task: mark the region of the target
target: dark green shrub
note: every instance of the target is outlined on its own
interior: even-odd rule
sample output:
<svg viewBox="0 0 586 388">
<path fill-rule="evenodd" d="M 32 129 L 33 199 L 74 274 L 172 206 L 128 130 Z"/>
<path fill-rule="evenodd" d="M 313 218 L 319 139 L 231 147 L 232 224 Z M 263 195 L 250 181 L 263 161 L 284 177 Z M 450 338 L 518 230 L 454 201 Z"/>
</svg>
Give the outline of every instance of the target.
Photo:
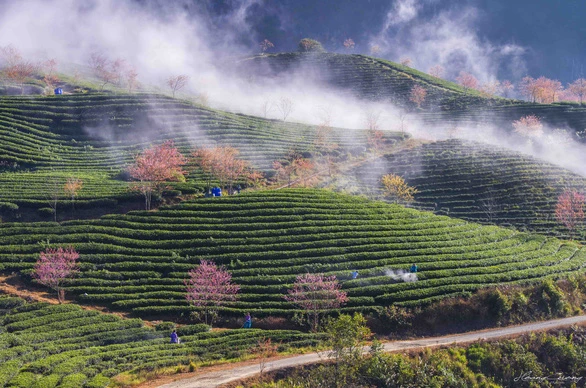
<svg viewBox="0 0 586 388">
<path fill-rule="evenodd" d="M 555 316 L 562 316 L 566 315 L 570 312 L 570 308 L 564 297 L 562 290 L 550 280 L 544 280 L 541 284 L 538 294 L 540 298 L 539 303 L 541 308 L 546 312 Z"/>
<path fill-rule="evenodd" d="M 0 300 L 0 309 L 10 309 L 21 306 L 26 303 L 23 299 L 15 297 L 1 297 Z"/>
<path fill-rule="evenodd" d="M 175 323 L 171 322 L 161 322 L 155 326 L 155 330 L 158 331 L 169 331 L 175 329 Z"/>
<path fill-rule="evenodd" d="M 9 202 L 0 202 L 0 210 L 11 211 L 15 211 L 19 209 L 19 207 L 17 204 Z"/>
<path fill-rule="evenodd" d="M 498 320 L 505 316 L 512 308 L 512 303 L 510 299 L 498 289 L 496 289 L 488 293 L 486 297 L 486 302 L 489 313 L 492 317 Z"/>
<path fill-rule="evenodd" d="M 47 207 L 43 207 L 45 208 L 40 208 L 38 209 L 38 213 L 42 216 L 47 216 L 45 217 L 53 216 L 55 212 L 54 209 Z"/>
<path fill-rule="evenodd" d="M 210 326 L 205 324 L 196 324 L 194 325 L 189 325 L 183 326 L 177 329 L 177 334 L 181 336 L 192 335 L 198 333 L 204 332 L 208 332 L 210 330 Z"/>
<path fill-rule="evenodd" d="M 316 40 L 308 38 L 303 38 L 305 39 L 301 39 L 298 45 L 298 51 L 301 52 L 325 52 L 325 50 L 321 44 L 321 43 Z"/>
</svg>

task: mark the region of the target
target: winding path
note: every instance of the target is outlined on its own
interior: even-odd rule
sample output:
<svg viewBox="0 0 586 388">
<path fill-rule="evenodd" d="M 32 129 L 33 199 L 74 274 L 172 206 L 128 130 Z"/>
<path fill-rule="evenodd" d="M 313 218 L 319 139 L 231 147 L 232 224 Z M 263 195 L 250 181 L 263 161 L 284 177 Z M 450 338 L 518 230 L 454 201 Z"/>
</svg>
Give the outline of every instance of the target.
<svg viewBox="0 0 586 388">
<path fill-rule="evenodd" d="M 385 343 L 383 349 L 387 352 L 394 352 L 424 348 L 468 343 L 480 340 L 490 340 L 518 336 L 529 332 L 542 331 L 576 325 L 586 325 L 586 315 L 506 327 L 438 337 L 431 337 L 413 340 L 396 341 Z M 253 376 L 259 373 L 259 363 L 244 365 L 233 364 L 228 369 L 205 373 L 159 386 L 159 388 L 213 388 L 234 381 Z M 326 354 L 322 352 L 271 360 L 267 361 L 264 372 L 315 363 L 326 360 Z M 365 347 L 363 351 L 368 351 L 369 347 Z"/>
</svg>

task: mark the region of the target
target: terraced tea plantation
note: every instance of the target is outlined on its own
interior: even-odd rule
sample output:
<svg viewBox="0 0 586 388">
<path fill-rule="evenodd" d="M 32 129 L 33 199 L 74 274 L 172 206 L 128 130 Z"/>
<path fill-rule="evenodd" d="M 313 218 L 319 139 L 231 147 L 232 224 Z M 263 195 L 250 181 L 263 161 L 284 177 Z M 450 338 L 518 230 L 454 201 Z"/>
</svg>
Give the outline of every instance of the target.
<svg viewBox="0 0 586 388">
<path fill-rule="evenodd" d="M 260 338 L 269 338 L 275 343 L 280 343 L 280 350 L 300 347 L 315 346 L 320 336 L 293 331 L 249 329 L 209 332 L 205 325 L 182 326 L 178 330 L 182 344 L 171 344 L 169 338 L 170 331 L 156 331 L 145 326 L 140 319 L 123 319 L 116 316 L 83 309 L 73 304 L 53 305 L 38 303 L 25 303 L 23 299 L 0 297 L 0 386 L 27 388 L 69 387 L 74 388 L 107 386 L 113 377 L 123 372 L 135 372 L 153 370 L 157 368 L 186 365 L 222 359 L 237 358 L 250 352 Z"/>
<path fill-rule="evenodd" d="M 484 125 L 492 126 L 513 131 L 512 122 L 526 115 L 537 115 L 541 121 L 551 128 L 572 129 L 577 132 L 583 131 L 586 127 L 586 108 L 575 103 L 538 104 L 519 101 L 512 105 L 488 106 L 479 106 L 475 109 L 455 110 L 440 112 L 419 112 L 418 116 L 424 123 L 436 130 L 459 126 L 473 128 L 477 128 L 481 131 Z M 580 134 L 583 142 L 584 135 Z"/>
<path fill-rule="evenodd" d="M 298 72 L 326 85 L 347 91 L 360 98 L 378 101 L 387 101 L 401 107 L 414 108 L 415 104 L 409 100 L 411 89 L 416 85 L 423 86 L 427 91 L 427 96 L 422 106 L 425 110 L 450 110 L 481 106 L 512 104 L 516 101 L 499 98 L 485 98 L 476 91 L 467 92 L 457 84 L 434 77 L 409 67 L 397 63 L 363 55 L 349 55 L 330 53 L 281 53 L 253 57 L 238 63 L 242 70 L 258 76 L 260 82 L 266 76 L 280 77 L 289 76 L 293 73 Z"/>
<path fill-rule="evenodd" d="M 486 226 L 365 199 L 318 190 L 289 189 L 281 191 L 259 192 L 238 196 L 194 200 L 153 212 L 132 212 L 126 215 L 110 215 L 94 221 L 71 221 L 62 223 L 0 224 L 0 270 L 27 272 L 32 267 L 43 244 L 62 246 L 72 244 L 81 255 L 82 273 L 66 285 L 67 293 L 83 301 L 111 306 L 145 316 L 169 315 L 186 317 L 193 308 L 186 303 L 183 283 L 188 271 L 203 259 L 212 259 L 228 268 L 233 275 L 233 280 L 242 286 L 240 298 L 225 309 L 224 313 L 239 316 L 248 311 L 257 316 L 294 314 L 295 308 L 283 298 L 297 275 L 308 272 L 334 274 L 341 280 L 351 300 L 343 309 L 350 311 L 369 311 L 377 306 L 390 304 L 419 305 L 493 285 L 527 282 L 584 271 L 586 251 L 576 244 L 491 226 Z M 407 270 L 413 262 L 420 267 L 416 282 L 405 282 L 395 273 Z M 359 270 L 360 276 L 354 280 L 349 279 L 352 270 Z"/>
<path fill-rule="evenodd" d="M 155 142 L 170 139 L 186 154 L 196 146 L 211 145 L 231 145 L 241 150 L 241 156 L 263 172 L 271 169 L 272 162 L 283 157 L 288 150 L 295 149 L 303 152 L 312 149 L 315 136 L 315 127 L 280 122 L 221 112 L 159 95 L 68 95 L 47 97 L 0 97 L 0 209 L 13 219 L 20 207 L 36 209 L 48 207 L 55 187 L 61 187 L 69 176 L 74 176 L 83 180 L 84 185 L 76 200 L 76 207 L 114 207 L 117 201 L 137 198 L 136 194 L 128 193 L 128 184 L 120 174 L 131 161 L 133 154 Z M 176 187 L 184 193 L 201 192 L 204 185 L 203 176 L 197 170 L 190 173 L 187 184 L 177 184 Z M 341 146 L 353 147 L 366 136 L 336 129 L 332 136 Z M 57 200 L 60 206 L 70 207 L 69 199 L 62 196 Z"/>
<path fill-rule="evenodd" d="M 376 188 L 380 194 L 380 179 L 384 174 L 393 173 L 404 177 L 408 183 L 418 189 L 413 207 L 476 222 L 490 223 L 547 234 L 555 234 L 569 239 L 568 231 L 555 220 L 555 208 L 559 194 L 566 188 L 574 188 L 582 192 L 586 191 L 586 179 L 565 169 L 522 154 L 496 147 L 473 142 L 457 140 L 449 140 L 424 145 L 389 156 L 374 163 L 363 166 L 354 173 L 362 187 Z M 581 230 L 581 240 L 585 239 L 585 232 Z"/>
<path fill-rule="evenodd" d="M 431 76 L 418 70 L 389 61 L 362 55 L 349 55 L 329 53 L 280 53 L 253 57 L 243 61 L 238 65 L 246 72 L 257 75 L 259 83 L 268 75 L 275 77 L 290 77 L 291 73 L 297 72 L 324 84 L 350 93 L 360 98 L 377 101 L 386 101 L 411 111 L 433 129 L 455 126 L 466 126 L 475 127 L 480 124 L 490 124 L 512 130 L 511 122 L 523 116 L 531 114 L 537 115 L 552 128 L 570 128 L 576 131 L 583 131 L 586 126 L 586 108 L 574 103 L 539 104 L 497 97 L 487 97 L 475 90 L 465 90 L 458 84 Z M 428 94 L 419 110 L 410 99 L 410 91 L 416 85 L 424 87 Z"/>
</svg>

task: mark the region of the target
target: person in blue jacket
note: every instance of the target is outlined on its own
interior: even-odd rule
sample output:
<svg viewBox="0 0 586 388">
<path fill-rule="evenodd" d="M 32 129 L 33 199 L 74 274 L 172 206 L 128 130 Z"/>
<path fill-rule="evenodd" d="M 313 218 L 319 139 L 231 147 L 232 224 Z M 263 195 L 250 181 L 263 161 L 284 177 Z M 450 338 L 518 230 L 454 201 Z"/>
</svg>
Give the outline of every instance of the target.
<svg viewBox="0 0 586 388">
<path fill-rule="evenodd" d="M 247 313 L 245 317 L 245 321 L 243 327 L 244 328 L 251 328 L 252 324 L 252 321 L 250 313 Z"/>
<path fill-rule="evenodd" d="M 417 273 L 418 269 L 418 266 L 416 264 L 412 264 L 412 266 L 410 268 L 410 272 L 413 273 Z"/>
</svg>

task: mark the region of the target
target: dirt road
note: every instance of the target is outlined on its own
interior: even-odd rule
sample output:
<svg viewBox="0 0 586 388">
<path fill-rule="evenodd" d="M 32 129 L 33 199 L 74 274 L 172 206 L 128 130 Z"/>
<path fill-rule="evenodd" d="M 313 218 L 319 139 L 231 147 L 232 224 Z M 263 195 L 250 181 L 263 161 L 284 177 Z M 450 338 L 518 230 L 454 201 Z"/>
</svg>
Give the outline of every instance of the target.
<svg viewBox="0 0 586 388">
<path fill-rule="evenodd" d="M 395 352 L 415 349 L 468 343 L 480 340 L 490 340 L 517 336 L 534 331 L 542 331 L 576 325 L 586 325 L 586 316 L 576 316 L 567 318 L 487 330 L 466 333 L 439 337 L 432 337 L 414 340 L 397 341 L 385 343 L 383 348 L 387 352 Z M 259 373 L 259 363 L 243 366 L 234 364 L 223 370 L 206 373 L 158 386 L 160 388 L 211 388 L 234 381 L 253 376 Z M 311 353 L 304 355 L 278 359 L 273 361 L 269 360 L 264 371 L 269 371 L 319 362 L 326 359 L 326 354 Z M 367 346 L 364 351 L 369 351 Z"/>
</svg>

